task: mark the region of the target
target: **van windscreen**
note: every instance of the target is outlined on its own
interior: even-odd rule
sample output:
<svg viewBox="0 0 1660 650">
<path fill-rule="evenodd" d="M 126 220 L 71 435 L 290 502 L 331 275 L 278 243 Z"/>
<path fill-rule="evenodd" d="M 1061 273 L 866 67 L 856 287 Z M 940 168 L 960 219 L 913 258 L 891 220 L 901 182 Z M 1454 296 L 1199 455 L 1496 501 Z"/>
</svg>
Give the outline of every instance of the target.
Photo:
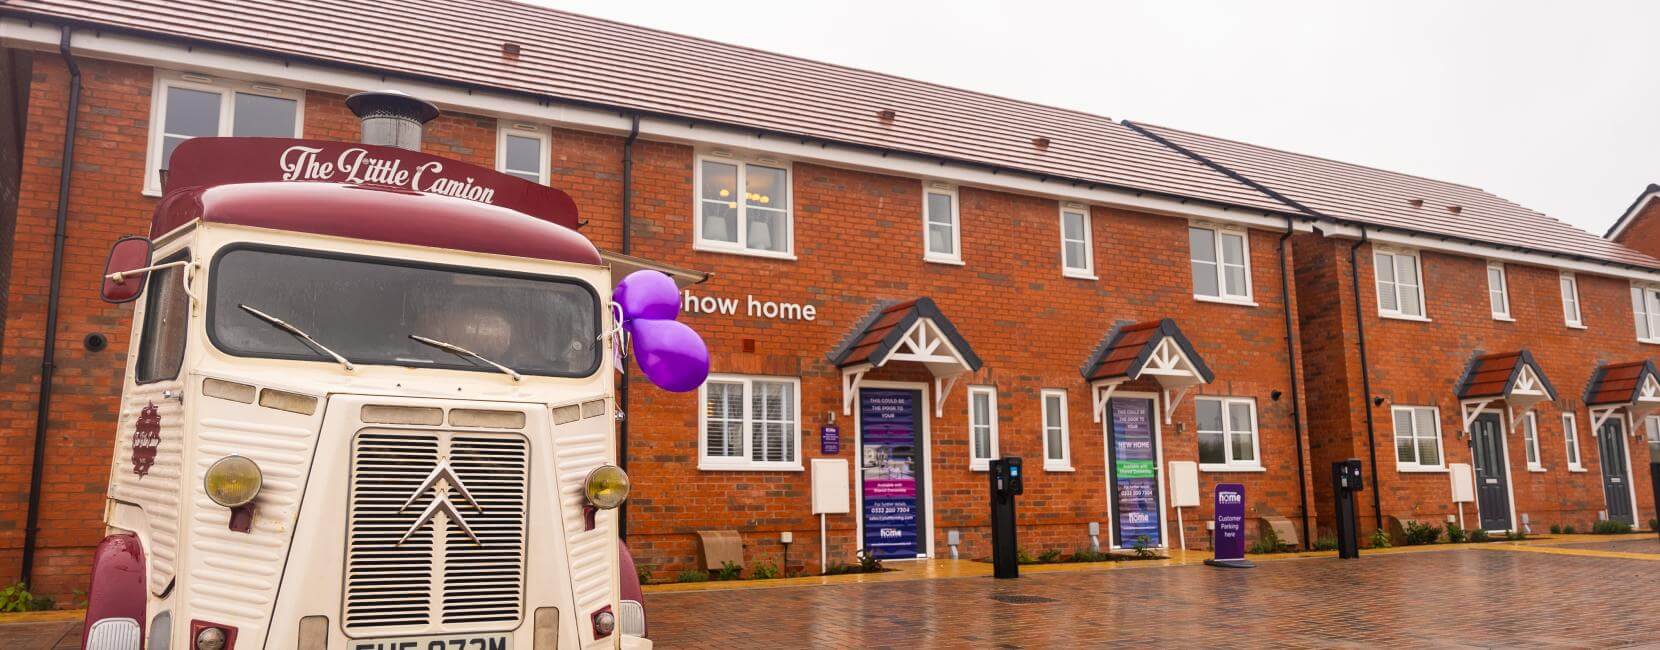
<svg viewBox="0 0 1660 650">
<path fill-rule="evenodd" d="M 240 246 L 221 253 L 213 265 L 208 326 L 213 344 L 230 355 L 334 362 L 330 355 L 252 312 L 249 308 L 283 321 L 354 364 L 379 364 L 498 372 L 496 368 L 476 358 L 413 340 L 412 335 L 449 343 L 523 374 L 574 377 L 591 375 L 599 366 L 597 295 L 586 285 L 572 280 L 370 258 Z"/>
</svg>

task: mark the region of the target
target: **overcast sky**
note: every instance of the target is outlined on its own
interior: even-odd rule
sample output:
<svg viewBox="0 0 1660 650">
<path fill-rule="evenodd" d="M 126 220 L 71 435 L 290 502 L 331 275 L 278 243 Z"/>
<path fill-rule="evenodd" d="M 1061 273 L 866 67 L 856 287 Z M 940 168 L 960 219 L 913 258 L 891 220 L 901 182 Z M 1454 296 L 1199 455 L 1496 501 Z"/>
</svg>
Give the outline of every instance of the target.
<svg viewBox="0 0 1660 650">
<path fill-rule="evenodd" d="M 1257 2 L 1199 1 L 997 2 L 984 0 L 791 2 L 776 0 L 533 0 L 575 12 L 979 91 L 1174 127 L 1481 187 L 1601 235 L 1646 185 L 1660 180 L 1660 2 Z"/>
</svg>

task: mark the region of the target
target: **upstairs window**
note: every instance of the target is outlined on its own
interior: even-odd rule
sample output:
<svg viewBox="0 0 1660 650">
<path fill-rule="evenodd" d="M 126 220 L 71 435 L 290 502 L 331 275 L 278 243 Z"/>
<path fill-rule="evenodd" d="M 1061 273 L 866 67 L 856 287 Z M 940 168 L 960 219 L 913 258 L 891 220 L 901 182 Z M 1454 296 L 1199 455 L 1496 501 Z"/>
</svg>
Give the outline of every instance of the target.
<svg viewBox="0 0 1660 650">
<path fill-rule="evenodd" d="M 1439 410 L 1433 407 L 1400 406 L 1392 409 L 1397 458 L 1397 468 L 1401 471 L 1438 470 L 1445 468 L 1441 448 Z"/>
<path fill-rule="evenodd" d="M 154 88 L 149 151 L 143 192 L 157 195 L 162 191 L 161 171 L 168 169 L 173 151 L 186 140 L 196 137 L 298 137 L 302 127 L 303 91 L 266 84 L 214 78 L 192 73 L 157 72 Z"/>
<path fill-rule="evenodd" d="M 955 191 L 939 184 L 930 184 L 924 191 L 924 236 L 925 252 L 924 259 L 928 261 L 957 264 L 961 264 L 959 215 L 957 205 L 957 195 Z"/>
<path fill-rule="evenodd" d="M 1631 291 L 1632 303 L 1636 326 L 1637 339 L 1642 342 L 1660 344 L 1660 289 L 1644 286 L 1632 286 Z"/>
<path fill-rule="evenodd" d="M 1243 231 L 1195 225 L 1189 227 L 1190 255 L 1194 287 L 1194 294 L 1197 298 L 1233 302 L 1249 302 L 1251 298 L 1251 286 L 1246 235 Z"/>
<path fill-rule="evenodd" d="M 799 380 L 792 378 L 712 375 L 700 390 L 703 404 L 700 441 L 700 470 L 800 470 L 802 466 L 799 455 L 800 435 L 798 424 L 799 400 Z"/>
<path fill-rule="evenodd" d="M 1562 273 L 1559 279 L 1565 324 L 1570 327 L 1579 328 L 1584 328 L 1577 286 L 1577 278 L 1572 273 Z"/>
<path fill-rule="evenodd" d="M 975 386 L 968 389 L 969 406 L 970 470 L 988 470 L 990 461 L 996 457 L 998 452 L 998 436 L 996 388 L 988 386 Z"/>
<path fill-rule="evenodd" d="M 1573 414 L 1566 413 L 1562 415 L 1563 428 L 1565 439 L 1567 464 L 1570 471 L 1584 471 L 1581 459 L 1579 442 L 1577 436 L 1577 423 Z"/>
<path fill-rule="evenodd" d="M 498 129 L 497 158 L 497 169 L 504 173 L 539 184 L 547 184 L 549 179 L 550 143 L 552 137 L 548 128 L 531 124 L 515 123 L 502 123 Z"/>
<path fill-rule="evenodd" d="M 1390 251 L 1379 251 L 1374 254 L 1376 282 L 1380 316 L 1410 319 L 1424 319 L 1423 289 L 1418 256 L 1413 253 Z"/>
<path fill-rule="evenodd" d="M 1488 289 L 1489 293 L 1491 314 L 1495 320 L 1512 320 L 1508 298 L 1507 283 L 1504 265 L 1494 262 L 1487 266 Z"/>
<path fill-rule="evenodd" d="M 793 256 L 792 215 L 789 192 L 789 169 L 782 165 L 711 156 L 699 159 L 698 169 L 698 218 L 695 225 L 695 249 L 787 258 Z"/>
<path fill-rule="evenodd" d="M 1194 400 L 1197 418 L 1197 431 L 1200 465 L 1202 469 L 1218 471 L 1261 468 L 1258 456 L 1258 441 L 1254 400 L 1235 398 L 1219 398 L 1201 397 Z"/>
<path fill-rule="evenodd" d="M 1061 248 L 1064 276 L 1094 279 L 1091 226 L 1087 207 L 1063 204 L 1060 214 Z"/>
<path fill-rule="evenodd" d="M 1071 471 L 1069 442 L 1066 391 L 1058 389 L 1046 389 L 1041 392 L 1041 412 L 1043 420 L 1044 468 L 1048 471 Z"/>
</svg>

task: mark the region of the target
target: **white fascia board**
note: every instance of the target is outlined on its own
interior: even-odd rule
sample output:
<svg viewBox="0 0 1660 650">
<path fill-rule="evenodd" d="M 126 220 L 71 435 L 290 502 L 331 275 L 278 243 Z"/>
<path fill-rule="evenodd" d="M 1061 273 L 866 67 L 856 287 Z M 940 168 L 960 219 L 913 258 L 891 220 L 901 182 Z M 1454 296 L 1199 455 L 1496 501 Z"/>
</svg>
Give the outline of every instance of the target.
<svg viewBox="0 0 1660 650">
<path fill-rule="evenodd" d="M 1484 259 L 1518 263 L 1586 274 L 1653 282 L 1660 282 L 1660 270 L 1646 271 L 1613 263 L 1600 263 L 1546 253 L 1529 251 L 1498 245 L 1487 245 L 1436 236 L 1401 232 L 1397 230 L 1368 226 L 1365 232 L 1368 241 Z M 1351 224 L 1323 221 L 1317 225 L 1326 235 L 1346 239 L 1360 239 L 1360 227 Z"/>
<path fill-rule="evenodd" d="M 414 79 L 390 71 L 384 74 L 294 60 L 279 56 L 184 44 L 178 41 L 87 29 L 74 32 L 71 49 L 79 55 L 214 75 L 221 75 L 340 94 L 376 89 L 400 90 L 455 111 L 614 134 L 628 133 L 631 124 L 626 109 L 603 109 L 524 95 Z M 1012 170 L 995 174 L 987 168 L 903 153 L 883 155 L 867 148 L 796 137 L 763 134 L 755 130 L 708 124 L 691 120 L 644 116 L 640 124 L 641 137 L 702 147 L 720 147 L 869 172 L 935 180 L 1048 198 L 1283 231 L 1287 217 L 1253 208 L 1219 206 L 1196 199 L 1181 200 L 1146 192 L 1043 180 L 1034 174 Z M 61 36 L 57 26 L 41 21 L 30 22 L 0 17 L 0 44 L 55 53 Z M 1295 217 L 1294 229 L 1307 233 L 1313 229 L 1305 217 Z"/>
</svg>

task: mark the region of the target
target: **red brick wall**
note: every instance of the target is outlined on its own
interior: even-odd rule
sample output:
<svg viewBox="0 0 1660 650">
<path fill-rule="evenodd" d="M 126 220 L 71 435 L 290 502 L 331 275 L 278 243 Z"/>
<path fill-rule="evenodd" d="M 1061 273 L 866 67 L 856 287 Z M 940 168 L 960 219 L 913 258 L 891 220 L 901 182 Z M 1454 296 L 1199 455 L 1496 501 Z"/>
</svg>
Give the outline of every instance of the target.
<svg viewBox="0 0 1660 650">
<path fill-rule="evenodd" d="M 5 307 L 9 291 L 10 263 L 14 228 L 19 195 L 24 132 L 27 122 L 27 99 L 32 76 L 31 54 L 26 51 L 0 48 L 0 68 L 6 75 L 0 82 L 0 344 L 4 339 Z"/>
<path fill-rule="evenodd" d="M 1395 470 L 1391 406 L 1439 406 L 1446 462 L 1471 463 L 1469 441 L 1463 436 L 1456 387 L 1467 362 L 1477 350 L 1489 353 L 1531 349 L 1561 398 L 1536 408 L 1543 472 L 1528 472 L 1521 431 L 1508 432 L 1506 442 L 1517 514 L 1527 513 L 1536 532 L 1561 523 L 1586 531 L 1604 507 L 1600 461 L 1582 394 L 1596 365 L 1652 357 L 1654 347 L 1636 343 L 1625 279 L 1577 274 L 1585 330 L 1564 325 L 1557 270 L 1514 264 L 1505 265 L 1513 323 L 1491 318 L 1484 259 L 1428 252 L 1421 253 L 1428 323 L 1378 317 L 1370 244 L 1359 249 L 1360 295 L 1373 394 L 1386 400 L 1373 409 L 1383 514 L 1439 524 L 1458 509 L 1450 501 L 1450 480 L 1445 473 L 1403 473 Z M 1330 522 L 1329 463 L 1347 457 L 1367 458 L 1366 433 L 1349 281 L 1348 242 L 1307 237 L 1299 240 L 1298 293 L 1305 302 L 1342 307 L 1340 311 L 1303 311 L 1303 332 L 1311 387 L 1309 416 L 1318 437 L 1311 444 L 1320 490 L 1318 504 L 1324 522 Z M 1646 464 L 1647 446 L 1641 440 L 1628 439 L 1640 523 L 1655 513 Z M 1564 411 L 1576 414 L 1584 473 L 1568 472 L 1561 418 Z M 1372 496 L 1364 491 L 1359 497 L 1363 532 L 1373 529 Z M 1466 526 L 1474 526 L 1474 505 L 1465 505 Z"/>
<path fill-rule="evenodd" d="M 1614 240 L 1651 256 L 1660 257 L 1660 200 L 1650 200 L 1642 211 L 1633 216 L 1631 220 Z"/>
</svg>

